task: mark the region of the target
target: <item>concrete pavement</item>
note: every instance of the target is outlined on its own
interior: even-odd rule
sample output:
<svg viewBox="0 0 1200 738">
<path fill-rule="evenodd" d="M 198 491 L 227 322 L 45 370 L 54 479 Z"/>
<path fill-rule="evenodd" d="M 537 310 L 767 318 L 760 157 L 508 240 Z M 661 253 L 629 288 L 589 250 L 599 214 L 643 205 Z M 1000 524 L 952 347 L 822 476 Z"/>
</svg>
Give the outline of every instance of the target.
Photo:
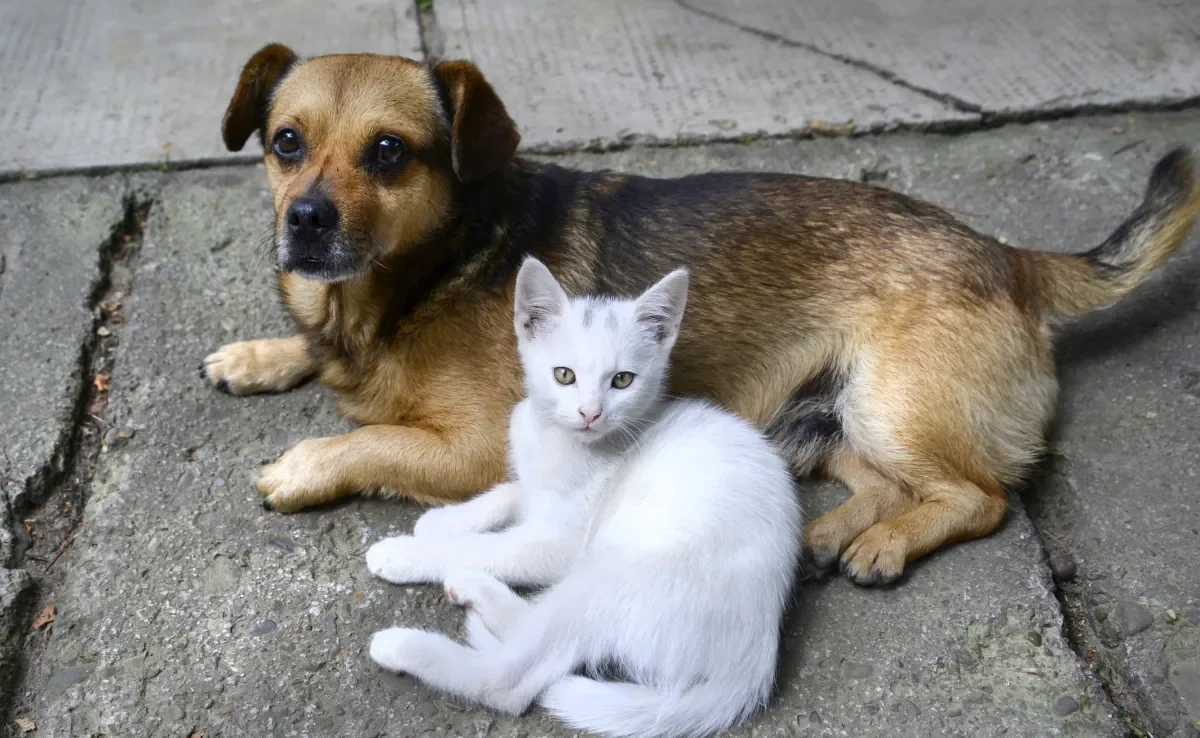
<svg viewBox="0 0 1200 738">
<path fill-rule="evenodd" d="M 764 0 L 735 3 L 705 0 L 435 0 L 421 19 L 416 4 L 391 0 L 356 0 L 331 6 L 275 0 L 218 0 L 209 3 L 84 0 L 7 1 L 0 9 L 0 175 L 97 167 L 253 159 L 253 151 L 234 156 L 224 150 L 217 127 L 241 66 L 266 41 L 284 41 L 303 55 L 355 51 L 470 58 L 480 64 L 520 123 L 528 150 L 570 150 L 642 142 L 741 140 L 748 137 L 976 125 L 986 121 L 1048 117 L 1085 109 L 1178 104 L 1200 97 L 1200 4 L 1186 0 L 991 0 L 985 4 L 958 0 L 862 0 L 816 3 Z"/>
<path fill-rule="evenodd" d="M 116 344 L 86 513 L 70 547 L 49 573 L 45 561 L 22 562 L 39 587 L 17 635 L 27 662 L 10 716 L 36 724 L 39 735 L 236 736 L 569 736 L 540 712 L 513 720 L 443 701 L 410 680 L 383 674 L 365 657 L 370 632 L 391 623 L 457 629 L 460 617 L 435 587 L 393 587 L 368 576 L 361 555 L 372 540 L 408 528 L 421 509 L 410 503 L 363 500 L 291 517 L 263 512 L 250 484 L 255 468 L 302 438 L 345 430 L 328 393 L 312 385 L 285 395 L 239 399 L 212 392 L 193 375 L 196 362 L 212 347 L 234 339 L 285 333 L 289 322 L 276 306 L 258 238 L 269 224 L 269 198 L 260 168 L 256 166 L 52 181 L 62 191 L 96 191 L 100 197 L 61 202 L 41 218 L 84 222 L 71 212 L 114 192 L 152 203 L 136 244 L 123 321 L 112 325 Z M 1134 726 L 1154 735 L 1191 736 L 1195 730 L 1194 688 L 1200 547 L 1188 544 L 1196 530 L 1194 400 L 1189 382 L 1197 367 L 1196 239 L 1137 298 L 1066 334 L 1067 409 L 1056 439 L 1062 457 L 1048 468 L 1071 484 L 1041 479 L 1015 505 L 1002 530 L 990 539 L 951 548 L 916 566 L 899 587 L 867 591 L 839 581 L 804 586 L 789 622 L 778 697 L 771 707 L 735 736 L 1022 735 L 1123 736 Z M 1017 243 L 1061 251 L 1097 243 L 1136 202 L 1154 157 L 1200 130 L 1200 113 L 1190 112 L 1015 126 L 957 137 L 904 134 L 874 138 L 650 149 L 553 157 L 576 167 L 609 167 L 665 176 L 712 169 L 769 169 L 868 179 L 945 204 L 973 225 Z M 833 484 L 809 484 L 802 493 L 810 515 L 832 508 L 844 493 Z M 1075 577 L 1057 585 L 1042 552 L 1048 531 L 1057 536 L 1050 552 L 1074 559 Z M 54 604 L 54 624 L 30 633 L 29 617 Z M 126 205 L 110 195 L 110 228 L 124 222 Z M 39 386 L 33 394 L 46 401 L 71 387 Z M 1113 506 L 1139 512 L 1127 521 L 1109 513 Z M 30 185 L 10 183 L 5 194 L 14 197 Z M 93 327 L 91 313 L 65 320 Z M 52 521 L 37 517 L 33 536 Z"/>
<path fill-rule="evenodd" d="M 434 0 L 432 9 L 380 0 L 356 0 L 331 10 L 310 3 L 53 0 L 34 3 L 0 2 L 0 213 L 0 632 L 0 734 L 159 736 L 566 736 L 539 712 L 513 721 L 454 705 L 372 667 L 364 652 L 371 631 L 400 622 L 454 630 L 459 617 L 434 588 L 392 588 L 368 577 L 360 556 L 371 540 L 410 527 L 418 506 L 364 500 L 291 518 L 263 513 L 249 484 L 255 469 L 302 438 L 344 430 L 328 393 L 312 385 L 285 395 L 241 400 L 210 392 L 192 375 L 199 358 L 222 342 L 288 330 L 270 290 L 262 239 L 269 234 L 269 196 L 253 151 L 232 158 L 222 147 L 217 126 L 241 63 L 265 41 L 280 40 L 307 54 L 350 50 L 475 59 L 492 80 L 522 128 L 524 147 L 566 164 L 668 176 L 715 169 L 782 170 L 864 180 L 932 199 L 982 230 L 1037 249 L 1081 249 L 1100 241 L 1137 200 L 1153 160 L 1175 142 L 1200 143 L 1200 4 L 1186 0 L 1067 0 L 790 2 Z M 1200 383 L 1200 252 L 1192 245 L 1130 300 L 1066 330 L 1061 341 L 1063 407 L 1050 456 L 997 535 L 932 556 L 893 590 L 860 590 L 839 581 L 805 586 L 789 623 L 777 702 L 738 735 L 955 735 L 1200 736 Z M 987 130 L 995 123 L 1115 109 L 1181 107 L 1185 111 L 1091 116 Z M 832 508 L 844 492 L 832 484 L 809 484 L 803 494 L 810 515 Z M 128 167 L 141 172 L 49 177 L 54 173 Z M 178 172 L 175 164 L 238 164 Z M 850 132 L 913 130 L 852 139 Z"/>
</svg>

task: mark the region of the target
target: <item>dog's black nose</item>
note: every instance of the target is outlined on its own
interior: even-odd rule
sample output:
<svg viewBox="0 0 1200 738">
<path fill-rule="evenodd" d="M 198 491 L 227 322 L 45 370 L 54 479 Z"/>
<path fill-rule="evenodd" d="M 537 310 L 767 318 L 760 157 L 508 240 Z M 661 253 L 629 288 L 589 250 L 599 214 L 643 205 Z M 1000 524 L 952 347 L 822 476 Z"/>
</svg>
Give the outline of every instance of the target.
<svg viewBox="0 0 1200 738">
<path fill-rule="evenodd" d="M 326 196 L 303 196 L 294 201 L 288 210 L 287 218 L 289 231 L 295 238 L 303 240 L 315 240 L 325 236 L 338 225 L 339 214 L 335 204 Z"/>
</svg>

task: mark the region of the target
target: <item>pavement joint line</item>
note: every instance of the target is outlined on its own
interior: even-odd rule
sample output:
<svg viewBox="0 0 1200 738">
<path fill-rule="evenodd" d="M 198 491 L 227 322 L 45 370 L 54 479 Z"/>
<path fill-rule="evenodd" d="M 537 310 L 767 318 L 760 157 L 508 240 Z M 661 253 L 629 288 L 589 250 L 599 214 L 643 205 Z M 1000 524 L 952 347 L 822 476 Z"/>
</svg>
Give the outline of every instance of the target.
<svg viewBox="0 0 1200 738">
<path fill-rule="evenodd" d="M 1063 635 L 1067 643 L 1080 661 L 1083 671 L 1096 679 L 1120 717 L 1129 727 L 1131 736 L 1150 735 L 1143 725 L 1146 712 L 1141 702 L 1149 697 L 1141 694 L 1127 680 L 1119 664 L 1112 663 L 1113 658 L 1101 640 L 1089 618 L 1083 594 L 1072 586 L 1078 574 L 1063 581 L 1052 575 L 1053 593 L 1059 604 L 1063 621 Z M 1053 554 L 1073 555 L 1068 546 L 1058 541 L 1057 537 L 1042 528 L 1033 512 L 1039 503 L 1034 491 L 1035 483 L 1022 488 L 1020 495 L 1023 503 L 1030 512 L 1030 521 L 1046 560 L 1047 568 Z M 1069 487 L 1074 488 L 1076 483 L 1060 467 L 1061 461 L 1047 454 L 1040 467 L 1037 476 L 1059 475 Z"/>
<path fill-rule="evenodd" d="M 433 3 L 426 0 L 412 0 L 417 22 L 418 39 L 420 43 L 422 56 L 426 64 L 433 65 L 442 60 L 444 52 L 444 38 L 437 24 L 436 13 Z"/>
<path fill-rule="evenodd" d="M 784 45 L 805 50 L 846 65 L 872 74 L 896 86 L 916 93 L 961 112 L 981 114 L 984 107 L 953 95 L 941 92 L 912 83 L 894 72 L 869 61 L 827 50 L 813 44 L 796 40 L 776 33 L 743 24 L 708 10 L 694 7 L 684 0 L 674 0 L 679 7 L 687 11 L 761 38 Z"/>
<path fill-rule="evenodd" d="M 630 134 L 619 139 L 602 139 L 535 146 L 519 149 L 518 156 L 565 156 L 573 154 L 600 154 L 641 148 L 648 149 L 701 147 L 720 144 L 751 144 L 776 141 L 801 141 L 825 138 L 847 138 L 856 139 L 917 133 L 935 136 L 963 136 L 1011 125 L 1030 125 L 1086 117 L 1183 111 L 1200 108 L 1200 95 L 1159 102 L 1125 102 L 1071 106 L 1061 108 L 1003 112 L 983 112 L 976 119 L 925 123 L 892 123 L 841 133 L 815 131 L 811 127 L 781 134 L 752 133 L 733 136 L 719 135 L 666 139 L 640 134 Z M 167 173 L 233 166 L 257 166 L 263 161 L 260 155 L 252 153 L 165 162 L 161 161 L 82 167 L 63 167 L 40 170 L 0 170 L 0 184 L 72 176 L 99 177 L 122 173 L 147 172 Z M 430 62 L 435 63 L 437 58 L 435 49 L 430 51 Z"/>
</svg>

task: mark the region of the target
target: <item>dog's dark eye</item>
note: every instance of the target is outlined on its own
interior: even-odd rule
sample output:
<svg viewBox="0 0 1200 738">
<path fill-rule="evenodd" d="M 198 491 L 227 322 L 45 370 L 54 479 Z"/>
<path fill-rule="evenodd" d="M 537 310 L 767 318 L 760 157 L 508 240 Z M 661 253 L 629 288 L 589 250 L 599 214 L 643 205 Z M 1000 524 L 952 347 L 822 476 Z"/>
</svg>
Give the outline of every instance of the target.
<svg viewBox="0 0 1200 738">
<path fill-rule="evenodd" d="M 302 146 L 302 142 L 299 135 L 293 129 L 285 128 L 277 132 L 273 141 L 273 148 L 276 154 L 283 158 L 288 159 L 294 158 L 301 152 Z"/>
<path fill-rule="evenodd" d="M 396 136 L 390 134 L 381 136 L 375 144 L 374 155 L 375 162 L 382 170 L 394 170 L 404 163 L 407 155 L 407 148 L 403 140 Z"/>
</svg>

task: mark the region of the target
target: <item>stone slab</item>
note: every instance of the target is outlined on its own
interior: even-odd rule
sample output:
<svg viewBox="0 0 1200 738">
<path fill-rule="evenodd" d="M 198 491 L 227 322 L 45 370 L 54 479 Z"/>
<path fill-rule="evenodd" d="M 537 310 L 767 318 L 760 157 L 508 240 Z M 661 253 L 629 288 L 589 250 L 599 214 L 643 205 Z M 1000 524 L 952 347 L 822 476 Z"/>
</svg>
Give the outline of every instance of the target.
<svg viewBox="0 0 1200 738">
<path fill-rule="evenodd" d="M 900 123 L 925 124 L 971 117 L 932 98 L 894 85 L 878 76 L 806 50 L 768 41 L 683 9 L 671 0 L 618 0 L 602 3 L 585 0 L 437 0 L 434 11 L 446 58 L 470 58 L 480 66 L 519 124 L 525 149 L 567 149 L 634 141 L 668 142 L 739 138 L 746 135 L 803 133 L 813 124 L 854 122 L 859 130 L 877 130 Z"/>
<path fill-rule="evenodd" d="M 770 34 L 894 75 L 900 82 L 955 99 L 990 114 L 1011 115 L 1099 106 L 1169 104 L 1200 97 L 1200 4 L 1186 0 L 992 0 L 986 3 L 957 0 L 857 0 L 812 3 L 770 0 L 731 3 L 718 0 L 679 0 L 680 4 L 711 17 L 719 17 L 747 31 Z"/>
<path fill-rule="evenodd" d="M 302 55 L 355 51 L 421 56 L 415 5 L 387 0 L 351 0 L 334 4 L 280 0 L 215 0 L 211 2 L 124 0 L 8 0 L 0 4 L 0 146 L 0 173 L 24 170 L 52 170 L 229 158 L 220 138 L 219 124 L 243 64 L 259 48 L 272 40 L 288 44 Z"/>
<path fill-rule="evenodd" d="M 539 712 L 518 719 L 500 718 L 437 698 L 409 679 L 382 674 L 365 654 L 370 632 L 393 623 L 454 630 L 460 617 L 435 587 L 392 587 L 368 576 L 361 554 L 378 537 L 408 529 L 421 509 L 410 503 L 363 500 L 291 517 L 264 512 L 250 483 L 255 468 L 302 438 L 344 431 L 328 393 L 314 385 L 280 396 L 239 399 L 212 392 L 194 374 L 204 353 L 225 341 L 286 332 L 288 321 L 276 307 L 258 237 L 268 228 L 270 203 L 260 167 L 204 170 L 167 175 L 151 215 L 128 324 L 122 331 L 110 407 L 114 423 L 137 430 L 127 444 L 102 456 L 84 528 L 62 564 L 69 573 L 58 597 L 59 617 L 47 650 L 16 698 L 47 734 L 204 735 L 572 736 Z M 869 591 L 839 581 L 805 586 L 789 623 L 776 703 L 735 736 L 1051 735 L 1123 736 L 1127 728 L 1063 635 L 1062 615 L 1036 533 L 1018 498 L 1001 532 L 988 539 L 948 549 L 915 566 L 900 587 Z M 1153 155 L 1197 129 L 1198 114 L 1121 117 L 1006 128 L 962 137 L 915 136 L 650 149 L 561 158 L 571 164 L 671 175 L 715 169 L 774 169 L 871 179 L 943 203 L 977 226 L 1027 245 L 1079 250 L 1102 239 L 1137 198 Z M 832 508 L 844 493 L 834 485 L 818 484 L 803 491 L 810 515 Z M 1186 289 L 1189 257 L 1168 267 L 1146 294 Z M 1119 439 L 1129 463 L 1154 463 L 1139 435 Z M 1145 579 L 1186 576 L 1189 552 L 1163 572 L 1147 569 Z M 1186 687 L 1196 655 L 1184 651 L 1172 678 Z M 1107 313 L 1110 320 L 1140 326 L 1123 305 Z M 1106 447 L 1082 444 L 1072 455 L 1103 458 Z M 1123 538 L 1100 541 L 1123 566 Z M 1141 352 L 1138 339 L 1123 347 L 1114 339 L 1113 352 Z M 1079 402 L 1108 402 L 1081 389 Z"/>
<path fill-rule="evenodd" d="M 1057 450 L 1040 486 L 1035 517 L 1052 548 L 1072 557 L 1078 576 L 1063 586 L 1077 598 L 1090 644 L 1116 676 L 1113 686 L 1139 705 L 1141 725 L 1154 736 L 1193 738 L 1200 735 L 1200 251 L 1194 234 L 1191 247 L 1150 284 L 1117 308 L 1091 316 L 1066 333 L 1062 346 L 1062 375 L 1066 391 L 1054 444 Z M 1145 145 L 1123 154 L 1120 168 L 1149 166 L 1152 154 Z M 1200 140 L 1200 126 L 1190 130 L 1193 140 Z M 1092 210 L 1099 218 L 1106 208 L 1098 205 Z M 1132 199 L 1123 195 L 1116 201 L 1125 205 Z"/>
<path fill-rule="evenodd" d="M 27 492 L 36 492 L 46 477 L 61 469 L 62 455 L 73 429 L 82 380 L 84 348 L 93 340 L 93 313 L 88 301 L 101 275 L 100 251 L 124 216 L 124 181 L 119 178 L 92 179 L 67 178 L 0 185 L 0 268 L 0 438 L 4 438 L 0 460 L 0 489 L 8 504 L 18 508 L 25 505 Z M 0 565 L 10 559 L 12 550 L 0 550 Z"/>
</svg>

